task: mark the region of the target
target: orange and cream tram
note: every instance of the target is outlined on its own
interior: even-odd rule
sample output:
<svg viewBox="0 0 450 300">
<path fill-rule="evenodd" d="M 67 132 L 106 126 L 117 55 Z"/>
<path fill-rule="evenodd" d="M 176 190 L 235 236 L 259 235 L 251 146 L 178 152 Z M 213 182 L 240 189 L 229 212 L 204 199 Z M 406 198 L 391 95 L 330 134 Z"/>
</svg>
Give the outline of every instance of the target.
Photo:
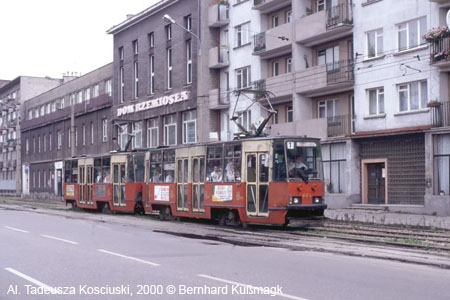
<svg viewBox="0 0 450 300">
<path fill-rule="evenodd" d="M 274 138 L 260 138 L 238 141 L 152 150 L 146 152 L 146 194 L 144 207 L 146 212 L 158 211 L 162 220 L 170 216 L 203 219 L 217 219 L 222 224 L 236 223 L 287 224 L 290 218 L 301 217 L 322 216 L 326 207 L 324 203 L 324 184 L 322 178 L 322 170 L 320 146 L 319 140 L 294 137 L 278 137 Z"/>
<path fill-rule="evenodd" d="M 144 164 L 145 156 L 145 152 L 132 152 L 128 153 L 118 153 L 105 156 L 73 158 L 65 161 L 64 194 L 65 203 L 71 203 L 73 207 L 88 209 L 102 210 L 104 212 L 144 212 L 143 207 L 143 201 L 144 175 L 145 169 Z"/>
</svg>

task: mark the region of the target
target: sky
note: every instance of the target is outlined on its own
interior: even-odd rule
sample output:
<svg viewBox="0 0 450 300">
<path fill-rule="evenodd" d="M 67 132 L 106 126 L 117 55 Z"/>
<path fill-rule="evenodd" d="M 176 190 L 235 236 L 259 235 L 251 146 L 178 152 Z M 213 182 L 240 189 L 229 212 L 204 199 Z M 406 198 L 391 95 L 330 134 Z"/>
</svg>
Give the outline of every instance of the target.
<svg viewBox="0 0 450 300">
<path fill-rule="evenodd" d="M 113 36 L 106 33 L 107 30 L 125 20 L 127 14 L 136 14 L 158 2 L 158 0 L 0 0 L 0 79 L 11 80 L 19 76 L 31 76 L 61 78 L 63 73 L 72 72 L 78 72 L 83 75 L 112 61 L 113 53 Z"/>
</svg>

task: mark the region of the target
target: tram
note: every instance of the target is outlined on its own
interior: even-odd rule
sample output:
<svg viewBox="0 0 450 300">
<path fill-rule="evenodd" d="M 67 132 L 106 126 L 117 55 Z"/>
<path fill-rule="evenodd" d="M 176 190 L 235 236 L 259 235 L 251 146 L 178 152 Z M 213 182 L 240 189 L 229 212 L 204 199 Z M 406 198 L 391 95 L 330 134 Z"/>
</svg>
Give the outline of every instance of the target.
<svg viewBox="0 0 450 300">
<path fill-rule="evenodd" d="M 321 158 L 320 143 L 318 139 L 293 137 L 261 137 L 253 139 L 175 147 L 168 147 L 137 152 L 114 153 L 108 156 L 72 159 L 65 162 L 65 173 L 64 196 L 66 202 L 83 209 L 93 209 L 105 211 L 159 213 L 160 219 L 164 220 L 173 217 L 218 220 L 220 224 L 270 224 L 287 225 L 292 218 L 322 217 L 327 206 L 324 202 L 324 187 Z"/>
<path fill-rule="evenodd" d="M 111 212 L 143 213 L 143 198 L 144 178 L 145 166 L 144 168 L 145 153 L 141 152 L 127 152 L 123 153 L 115 153 L 110 155 L 93 157 L 83 157 L 66 160 L 64 165 L 65 169 L 64 174 L 64 195 L 65 203 L 83 209 L 101 210 L 106 213 Z"/>
</svg>

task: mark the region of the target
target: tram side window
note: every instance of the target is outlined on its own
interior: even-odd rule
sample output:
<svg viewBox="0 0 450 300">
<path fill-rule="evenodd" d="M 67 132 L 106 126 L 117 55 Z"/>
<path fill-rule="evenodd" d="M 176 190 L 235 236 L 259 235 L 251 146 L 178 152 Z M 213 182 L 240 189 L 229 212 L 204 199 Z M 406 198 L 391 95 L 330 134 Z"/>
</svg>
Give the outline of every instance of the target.
<svg viewBox="0 0 450 300">
<path fill-rule="evenodd" d="M 70 161 L 66 161 L 65 164 L 65 183 L 77 183 L 78 175 L 78 162 L 77 160 L 74 160 Z"/>
<path fill-rule="evenodd" d="M 208 147 L 207 156 L 207 170 L 206 172 L 207 178 L 206 178 L 208 182 L 222 182 L 223 176 L 223 147 L 221 146 L 210 146 L 212 147 Z"/>
<path fill-rule="evenodd" d="M 160 151 L 154 151 L 150 153 L 150 160 L 149 177 L 149 181 L 155 183 L 159 183 L 163 181 L 162 178 L 162 152 Z"/>
<path fill-rule="evenodd" d="M 99 158 L 95 158 L 94 161 L 94 173 L 95 183 L 110 183 L 110 158 L 108 157 L 103 157 Z"/>
<path fill-rule="evenodd" d="M 280 143 L 278 143 L 274 145 L 274 154 L 273 175 L 273 180 L 278 182 L 282 181 L 286 181 L 286 164 L 284 148 L 284 144 Z"/>
<path fill-rule="evenodd" d="M 167 150 L 163 152 L 163 172 L 164 182 L 168 183 L 172 183 L 174 182 L 175 174 L 175 150 Z"/>
<path fill-rule="evenodd" d="M 145 168 L 145 155 L 144 153 L 134 154 L 134 160 L 135 174 L 135 178 L 136 182 L 144 182 Z"/>
<path fill-rule="evenodd" d="M 228 146 L 225 146 L 225 173 L 224 182 L 240 182 L 241 180 L 241 145 L 232 145 Z"/>
<path fill-rule="evenodd" d="M 111 169 L 110 162 L 110 157 L 103 157 L 102 160 L 102 172 L 103 182 L 105 183 L 109 183 L 111 182 L 110 177 L 110 167 Z"/>
<path fill-rule="evenodd" d="M 95 183 L 101 183 L 103 182 L 102 173 L 102 162 L 101 158 L 95 158 L 94 161 L 94 173 Z"/>
<path fill-rule="evenodd" d="M 128 175 L 127 182 L 129 183 L 133 183 L 135 182 L 134 165 L 134 160 L 132 155 L 128 155 L 127 160 L 127 171 Z"/>
</svg>

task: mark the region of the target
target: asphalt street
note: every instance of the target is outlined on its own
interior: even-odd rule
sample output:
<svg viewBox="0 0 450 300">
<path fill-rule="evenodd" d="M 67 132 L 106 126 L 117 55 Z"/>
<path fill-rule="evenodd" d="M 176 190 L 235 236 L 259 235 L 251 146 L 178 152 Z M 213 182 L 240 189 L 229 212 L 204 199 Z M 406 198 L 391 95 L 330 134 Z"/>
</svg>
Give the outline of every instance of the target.
<svg viewBox="0 0 450 300">
<path fill-rule="evenodd" d="M 236 246 L 219 242 L 180 237 L 152 231 L 151 226 L 161 228 L 162 222 L 148 218 L 146 227 L 43 214 L 26 211 L 0 209 L 0 299 L 233 299 L 274 299 L 302 299 L 315 300 L 338 299 L 406 299 L 410 300 L 419 299 L 448 300 L 449 271 L 433 267 L 383 260 L 372 259 L 311 251 L 294 251 L 278 248 Z"/>
</svg>

